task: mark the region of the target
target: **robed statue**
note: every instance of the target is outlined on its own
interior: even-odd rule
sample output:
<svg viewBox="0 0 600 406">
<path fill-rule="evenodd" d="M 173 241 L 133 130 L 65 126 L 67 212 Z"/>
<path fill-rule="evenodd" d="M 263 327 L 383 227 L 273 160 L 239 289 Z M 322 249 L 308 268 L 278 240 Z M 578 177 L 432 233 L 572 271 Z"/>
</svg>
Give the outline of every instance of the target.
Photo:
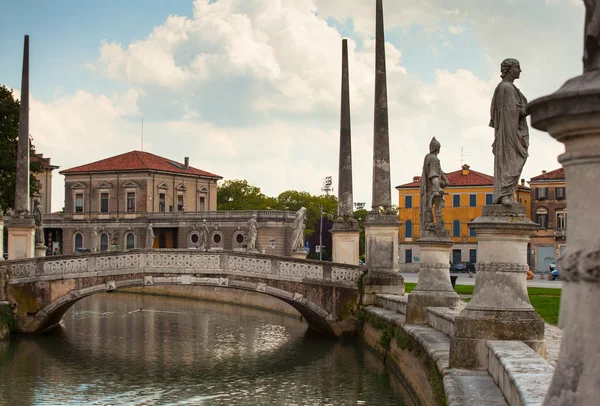
<svg viewBox="0 0 600 406">
<path fill-rule="evenodd" d="M 146 234 L 146 247 L 144 248 L 150 249 L 148 248 L 153 248 L 155 237 L 155 235 L 153 231 L 152 223 L 149 223 L 147 227 Z"/>
<path fill-rule="evenodd" d="M 493 203 L 510 206 L 516 203 L 514 195 L 519 184 L 523 168 L 528 157 L 529 133 L 526 119 L 527 113 L 525 108 L 527 104 L 527 99 L 514 84 L 514 80 L 520 77 L 521 70 L 519 60 L 508 58 L 501 63 L 501 73 L 502 81 L 497 85 L 492 99 L 490 127 L 493 127 L 495 136 L 492 148 L 494 156 L 494 180 Z"/>
<path fill-rule="evenodd" d="M 253 214 L 251 218 L 249 220 L 247 225 L 248 229 L 247 240 L 248 238 L 247 249 L 248 250 L 256 250 L 256 245 L 257 231 L 258 225 L 255 214 Z"/>
<path fill-rule="evenodd" d="M 306 208 L 302 207 L 297 211 L 295 219 L 292 234 L 292 238 L 291 251 L 300 251 L 304 250 L 304 235 L 306 215 Z"/>
<path fill-rule="evenodd" d="M 448 186 L 449 182 L 441 167 L 440 161 L 437 155 L 440 153 L 441 144 L 433 137 L 429 145 L 429 153 L 425 156 L 421 178 L 420 195 L 420 202 L 421 236 L 443 236 L 447 234 L 442 221 L 442 209 L 444 206 L 444 188 Z"/>
<path fill-rule="evenodd" d="M 38 199 L 34 199 L 33 216 L 35 224 L 35 241 L 36 245 L 43 245 L 45 244 L 42 215 L 41 204 Z"/>
<path fill-rule="evenodd" d="M 209 248 L 209 243 L 210 231 L 208 226 L 206 223 L 206 219 L 203 219 L 203 222 L 201 227 L 200 228 L 200 236 L 198 245 L 198 249 L 205 251 Z"/>
<path fill-rule="evenodd" d="M 597 69 L 600 69 L 600 0 L 583 0 L 586 10 L 584 36 L 584 54 L 583 58 L 584 68 L 586 72 Z"/>
</svg>

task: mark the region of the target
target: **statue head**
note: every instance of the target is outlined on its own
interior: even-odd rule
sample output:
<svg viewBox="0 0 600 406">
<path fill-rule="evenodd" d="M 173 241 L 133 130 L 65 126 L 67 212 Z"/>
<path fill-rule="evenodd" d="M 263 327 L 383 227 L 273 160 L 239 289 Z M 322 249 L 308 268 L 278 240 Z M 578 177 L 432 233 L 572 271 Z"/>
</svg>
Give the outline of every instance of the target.
<svg viewBox="0 0 600 406">
<path fill-rule="evenodd" d="M 203 219 L 203 225 L 206 225 L 206 219 Z"/>
<path fill-rule="evenodd" d="M 429 149 L 430 153 L 439 153 L 441 146 L 441 144 L 437 141 L 435 137 L 433 137 L 429 145 Z"/>
<path fill-rule="evenodd" d="M 34 208 L 41 205 L 40 200 L 36 198 L 36 199 L 33 200 Z"/>
<path fill-rule="evenodd" d="M 521 70 L 520 68 L 520 64 L 518 60 L 513 58 L 508 58 L 503 60 L 501 64 L 501 76 L 503 79 L 509 76 L 514 79 L 519 78 Z"/>
</svg>

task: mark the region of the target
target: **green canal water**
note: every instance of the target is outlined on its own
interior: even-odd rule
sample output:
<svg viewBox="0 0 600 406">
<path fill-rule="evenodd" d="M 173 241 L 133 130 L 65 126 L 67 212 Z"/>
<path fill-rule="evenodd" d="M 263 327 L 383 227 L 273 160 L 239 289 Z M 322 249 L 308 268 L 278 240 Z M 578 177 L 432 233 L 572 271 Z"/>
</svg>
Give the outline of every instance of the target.
<svg viewBox="0 0 600 406">
<path fill-rule="evenodd" d="M 399 377 L 366 348 L 355 342 L 350 343 L 340 342 L 312 332 L 304 322 L 285 316 L 236 306 L 173 298 L 114 293 L 96 295 L 82 300 L 67 312 L 60 327 L 51 333 L 33 338 L 16 336 L 0 344 L 0 404 L 8 405 L 312 405 L 414 405 Z"/>
</svg>

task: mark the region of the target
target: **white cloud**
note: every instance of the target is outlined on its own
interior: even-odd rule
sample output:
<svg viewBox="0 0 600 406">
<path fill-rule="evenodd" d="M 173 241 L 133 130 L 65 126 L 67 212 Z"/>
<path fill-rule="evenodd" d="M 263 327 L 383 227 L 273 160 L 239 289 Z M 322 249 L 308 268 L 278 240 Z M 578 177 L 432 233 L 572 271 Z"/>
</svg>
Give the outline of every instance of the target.
<svg viewBox="0 0 600 406">
<path fill-rule="evenodd" d="M 452 34 L 456 35 L 461 33 L 465 31 L 466 29 L 464 26 L 460 25 L 451 25 L 453 26 L 449 26 L 449 32 Z"/>
</svg>

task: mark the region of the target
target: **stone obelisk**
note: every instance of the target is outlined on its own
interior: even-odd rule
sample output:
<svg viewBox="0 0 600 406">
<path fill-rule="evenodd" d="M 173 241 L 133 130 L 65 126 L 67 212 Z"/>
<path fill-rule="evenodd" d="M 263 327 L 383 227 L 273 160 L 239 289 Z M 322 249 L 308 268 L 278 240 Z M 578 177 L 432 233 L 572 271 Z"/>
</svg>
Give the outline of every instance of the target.
<svg viewBox="0 0 600 406">
<path fill-rule="evenodd" d="M 569 225 L 567 230 L 568 246 L 566 253 L 560 256 L 557 264 L 563 284 L 559 324 L 564 329 L 558 361 L 544 404 L 545 406 L 597 404 L 600 384 L 600 341 L 598 337 L 598 310 L 600 306 L 600 245 L 598 234 L 600 227 L 600 216 L 596 215 L 600 194 L 597 175 L 600 171 L 600 34 L 598 26 L 600 19 L 600 2 L 584 1 L 586 9 L 584 37 L 583 74 L 569 80 L 557 91 L 550 95 L 534 100 L 526 107 L 531 116 L 531 126 L 539 130 L 546 131 L 565 146 L 565 151 L 558 159 L 564 167 L 569 193 L 569 200 L 575 203 L 569 206 Z"/>
<path fill-rule="evenodd" d="M 341 98 L 340 141 L 339 166 L 338 201 L 338 216 L 331 228 L 333 249 L 333 262 L 358 265 L 359 257 L 359 242 L 360 234 L 357 223 L 353 216 L 353 200 L 352 167 L 350 111 L 349 84 L 348 53 L 347 39 L 342 39 L 342 65 Z"/>
<path fill-rule="evenodd" d="M 14 213 L 7 224 L 8 234 L 8 259 L 18 259 L 34 257 L 34 247 L 35 225 L 30 210 L 29 179 L 30 148 L 29 139 L 29 36 L 25 34 L 23 61 L 18 141 L 16 173 L 16 183 Z"/>
<path fill-rule="evenodd" d="M 398 233 L 399 221 L 397 215 L 391 209 L 391 189 L 389 139 L 386 70 L 383 9 L 382 0 L 376 0 L 376 37 L 375 72 L 374 129 L 373 163 L 372 208 L 364 224 L 366 243 L 366 264 L 369 269 L 369 273 L 365 279 L 365 295 L 362 300 L 367 304 L 373 301 L 375 293 L 387 293 L 400 294 L 404 292 L 403 280 L 398 273 Z"/>
</svg>

